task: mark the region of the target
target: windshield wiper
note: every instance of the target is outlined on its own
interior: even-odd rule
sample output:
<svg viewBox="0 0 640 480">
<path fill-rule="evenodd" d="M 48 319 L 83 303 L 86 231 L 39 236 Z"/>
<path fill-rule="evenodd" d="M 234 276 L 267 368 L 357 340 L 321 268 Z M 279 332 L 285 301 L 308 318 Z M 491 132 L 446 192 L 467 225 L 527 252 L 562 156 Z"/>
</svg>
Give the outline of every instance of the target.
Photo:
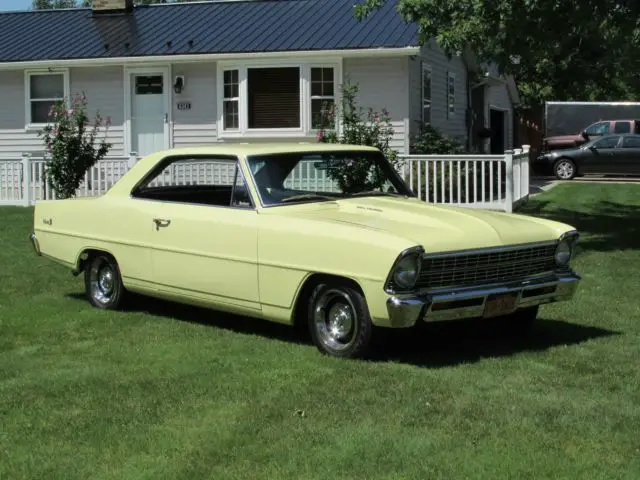
<svg viewBox="0 0 640 480">
<path fill-rule="evenodd" d="M 368 195 L 375 196 L 405 196 L 401 194 L 396 192 L 386 192 L 374 190 L 369 190 L 371 191 L 363 191 L 351 194 L 350 196 L 352 197 L 363 196 L 370 196 Z"/>
<path fill-rule="evenodd" d="M 332 197 L 318 194 L 302 194 L 298 195 L 295 195 L 281 200 L 282 203 L 300 200 L 336 200 Z"/>
</svg>

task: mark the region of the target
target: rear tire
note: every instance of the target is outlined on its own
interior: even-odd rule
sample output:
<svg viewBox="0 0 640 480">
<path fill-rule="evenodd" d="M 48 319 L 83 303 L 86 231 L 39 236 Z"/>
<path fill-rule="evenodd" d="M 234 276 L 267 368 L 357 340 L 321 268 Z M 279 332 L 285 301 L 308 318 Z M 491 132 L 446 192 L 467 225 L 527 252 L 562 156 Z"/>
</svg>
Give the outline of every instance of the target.
<svg viewBox="0 0 640 480">
<path fill-rule="evenodd" d="M 575 163 L 571 160 L 567 158 L 559 158 L 555 163 L 553 168 L 553 172 L 556 178 L 560 180 L 570 180 L 574 178 L 577 173 L 577 169 Z"/>
<path fill-rule="evenodd" d="M 313 289 L 309 298 L 308 313 L 308 326 L 312 340 L 320 352 L 331 356 L 343 358 L 365 358 L 371 350 L 374 325 L 372 324 L 365 298 L 361 292 L 348 283 L 335 280 L 331 280 L 319 284 Z"/>
<path fill-rule="evenodd" d="M 109 310 L 113 310 L 117 309 L 122 305 L 126 292 L 123 285 L 119 268 L 117 262 L 111 255 L 103 252 L 99 252 L 91 256 L 87 261 L 84 274 L 85 286 L 85 293 L 90 304 L 97 308 Z"/>
</svg>

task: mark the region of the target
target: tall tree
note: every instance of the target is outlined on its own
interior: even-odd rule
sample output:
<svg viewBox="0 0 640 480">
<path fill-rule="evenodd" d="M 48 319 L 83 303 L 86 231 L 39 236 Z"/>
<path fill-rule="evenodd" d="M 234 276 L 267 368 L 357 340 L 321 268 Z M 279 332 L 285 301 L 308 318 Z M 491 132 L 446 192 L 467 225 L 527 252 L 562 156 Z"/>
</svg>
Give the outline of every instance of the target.
<svg viewBox="0 0 640 480">
<path fill-rule="evenodd" d="M 635 0 L 397 0 L 399 12 L 406 20 L 418 24 L 421 42 L 433 39 L 449 54 L 469 48 L 483 62 L 495 62 L 502 73 L 513 74 L 517 79 L 526 103 L 534 105 L 549 99 L 568 100 L 624 100 L 636 98 L 640 92 L 640 19 L 640 2 Z M 355 9 L 355 16 L 362 18 L 379 8 L 388 0 L 360 0 Z"/>
<path fill-rule="evenodd" d="M 55 9 L 62 8 L 72 8 L 80 6 L 87 7 L 91 7 L 92 0 L 32 0 L 32 8 L 35 10 Z M 199 1 L 201 0 L 136 0 L 135 3 L 141 5 L 176 3 Z"/>
<path fill-rule="evenodd" d="M 77 7 L 77 0 L 33 0 L 32 5 L 33 10 L 57 9 L 62 8 L 72 8 Z"/>
</svg>

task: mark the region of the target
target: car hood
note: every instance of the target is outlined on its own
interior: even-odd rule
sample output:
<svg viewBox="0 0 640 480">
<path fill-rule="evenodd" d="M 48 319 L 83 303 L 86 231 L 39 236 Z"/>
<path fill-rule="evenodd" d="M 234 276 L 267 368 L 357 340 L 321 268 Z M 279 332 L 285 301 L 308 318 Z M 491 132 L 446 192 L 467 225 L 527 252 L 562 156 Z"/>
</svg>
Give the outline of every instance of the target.
<svg viewBox="0 0 640 480">
<path fill-rule="evenodd" d="M 383 231 L 406 239 L 416 244 L 423 245 L 427 251 L 440 251 L 476 248 L 554 240 L 572 227 L 557 222 L 521 215 L 468 208 L 430 204 L 413 198 L 379 197 L 358 198 L 308 204 L 277 207 L 272 209 L 269 213 L 294 218 L 315 219 L 322 222 L 349 224 L 365 230 L 367 234 L 372 234 L 376 231 Z"/>
</svg>

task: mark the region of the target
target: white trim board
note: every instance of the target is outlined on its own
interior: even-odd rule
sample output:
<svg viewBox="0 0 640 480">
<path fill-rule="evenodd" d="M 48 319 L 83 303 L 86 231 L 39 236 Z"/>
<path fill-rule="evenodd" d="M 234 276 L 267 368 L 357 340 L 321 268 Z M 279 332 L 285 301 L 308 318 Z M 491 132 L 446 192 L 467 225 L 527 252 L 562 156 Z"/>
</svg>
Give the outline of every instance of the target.
<svg viewBox="0 0 640 480">
<path fill-rule="evenodd" d="M 0 70 L 15 70 L 29 68 L 45 68 L 50 67 L 55 68 L 77 66 L 97 66 L 95 67 L 114 65 L 146 65 L 176 63 L 189 63 L 193 62 L 225 60 L 238 61 L 244 61 L 258 58 L 263 59 L 267 58 L 273 61 L 277 59 L 285 60 L 295 58 L 313 59 L 319 57 L 335 56 L 348 57 L 408 56 L 420 54 L 420 47 L 414 46 L 407 47 L 333 50 L 291 51 L 243 53 L 220 53 L 153 56 L 72 59 L 32 61 L 4 62 L 0 63 Z"/>
</svg>

